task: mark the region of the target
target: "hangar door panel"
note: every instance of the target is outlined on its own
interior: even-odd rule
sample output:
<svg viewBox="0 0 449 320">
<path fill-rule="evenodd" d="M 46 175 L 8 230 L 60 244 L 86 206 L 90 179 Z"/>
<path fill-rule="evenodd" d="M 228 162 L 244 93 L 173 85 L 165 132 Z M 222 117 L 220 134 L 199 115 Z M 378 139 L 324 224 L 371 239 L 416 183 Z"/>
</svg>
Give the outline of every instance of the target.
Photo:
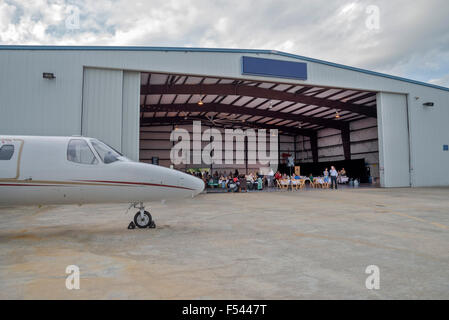
<svg viewBox="0 0 449 320">
<path fill-rule="evenodd" d="M 410 163 L 409 142 L 407 104 L 406 95 L 389 93 L 379 93 L 377 97 L 378 119 L 379 149 L 380 174 L 381 184 L 384 187 L 410 187 Z"/>
<path fill-rule="evenodd" d="M 82 135 L 99 139 L 105 142 L 117 150 L 122 151 L 122 98 L 123 76 L 123 71 L 119 70 L 114 70 L 91 68 L 84 68 L 82 124 Z"/>
<path fill-rule="evenodd" d="M 122 112 L 123 116 L 122 121 L 122 153 L 132 160 L 139 161 L 139 133 L 140 125 L 139 121 L 140 103 L 140 73 L 131 71 L 123 71 L 123 88 L 122 99 L 123 97 Z"/>
</svg>

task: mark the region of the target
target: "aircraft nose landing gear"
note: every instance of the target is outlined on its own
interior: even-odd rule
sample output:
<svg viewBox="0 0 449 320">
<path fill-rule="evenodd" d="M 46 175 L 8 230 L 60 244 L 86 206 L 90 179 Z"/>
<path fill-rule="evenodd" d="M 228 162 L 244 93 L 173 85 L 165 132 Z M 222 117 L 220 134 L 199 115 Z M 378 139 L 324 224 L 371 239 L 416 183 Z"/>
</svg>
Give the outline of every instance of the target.
<svg viewBox="0 0 449 320">
<path fill-rule="evenodd" d="M 147 211 L 143 211 L 143 215 L 141 211 L 139 211 L 135 214 L 134 218 L 134 222 L 137 227 L 142 228 L 150 228 L 155 226 L 154 222 L 153 222 L 151 214 Z"/>
<path fill-rule="evenodd" d="M 129 224 L 128 229 L 133 229 L 137 226 L 139 228 L 154 228 L 157 226 L 156 225 L 152 218 L 151 214 L 147 211 L 145 211 L 145 209 L 143 205 L 143 203 L 139 203 L 139 207 L 135 206 L 137 205 L 135 204 L 130 205 L 136 207 L 134 208 L 139 208 L 139 211 L 135 214 L 134 219 L 134 221 L 133 221 Z"/>
</svg>

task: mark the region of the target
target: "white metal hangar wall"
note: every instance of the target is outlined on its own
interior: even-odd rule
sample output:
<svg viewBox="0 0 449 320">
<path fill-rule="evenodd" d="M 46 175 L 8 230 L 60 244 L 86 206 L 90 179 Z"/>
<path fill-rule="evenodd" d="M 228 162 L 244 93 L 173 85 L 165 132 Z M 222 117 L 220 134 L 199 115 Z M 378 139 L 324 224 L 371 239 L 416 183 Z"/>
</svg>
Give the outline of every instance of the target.
<svg viewBox="0 0 449 320">
<path fill-rule="evenodd" d="M 139 106 L 140 84 L 140 72 L 94 68 L 84 68 L 82 96 L 81 121 L 81 132 L 82 136 L 95 137 L 106 142 L 110 145 L 132 159 L 138 161 L 139 143 Z"/>
<path fill-rule="evenodd" d="M 92 134 L 105 140 L 132 158 L 138 157 L 138 121 L 132 113 L 139 109 L 137 77 L 141 72 L 180 74 L 323 87 L 376 92 L 379 169 L 382 185 L 386 187 L 405 186 L 449 186 L 449 175 L 445 174 L 449 161 L 448 145 L 449 141 L 449 89 L 428 84 L 276 51 L 261 50 L 207 49 L 197 48 L 109 47 L 4 46 L 0 46 L 0 134 L 67 135 Z M 271 75 L 254 75 L 242 74 L 242 56 L 271 59 L 282 61 L 302 62 L 307 65 L 307 78 L 302 80 L 281 78 Z M 55 79 L 49 80 L 42 77 L 44 72 L 54 73 Z M 320 157 L 327 156 L 324 150 Z"/>
</svg>

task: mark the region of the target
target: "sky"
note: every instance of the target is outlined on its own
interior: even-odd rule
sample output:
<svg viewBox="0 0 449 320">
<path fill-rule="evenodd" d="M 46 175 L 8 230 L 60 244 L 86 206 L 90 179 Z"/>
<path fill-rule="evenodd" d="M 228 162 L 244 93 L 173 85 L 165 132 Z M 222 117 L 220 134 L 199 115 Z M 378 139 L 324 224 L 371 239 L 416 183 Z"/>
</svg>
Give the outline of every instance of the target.
<svg viewBox="0 0 449 320">
<path fill-rule="evenodd" d="M 112 45 L 205 47 L 276 50 L 404 77 L 449 87 L 449 0 L 388 1 L 380 0 L 308 0 L 162 0 L 140 1 L 118 0 L 69 1 L 59 0 L 0 0 L 0 44 L 41 45 Z"/>
</svg>

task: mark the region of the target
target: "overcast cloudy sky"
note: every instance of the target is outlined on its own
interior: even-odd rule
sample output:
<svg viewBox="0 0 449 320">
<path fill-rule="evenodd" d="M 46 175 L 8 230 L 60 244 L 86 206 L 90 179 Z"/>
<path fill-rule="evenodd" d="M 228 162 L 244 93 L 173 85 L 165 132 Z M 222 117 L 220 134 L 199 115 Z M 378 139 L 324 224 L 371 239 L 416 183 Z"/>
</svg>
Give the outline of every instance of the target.
<svg viewBox="0 0 449 320">
<path fill-rule="evenodd" d="M 0 0 L 0 44 L 85 45 L 185 46 L 235 48 L 269 49 L 282 51 L 406 77 L 449 87 L 449 0 L 390 1 L 384 0 L 353 1 L 349 0 L 316 0 L 312 1 L 292 0 L 155 0 L 147 1 L 107 0 L 77 1 L 49 0 Z"/>
</svg>

